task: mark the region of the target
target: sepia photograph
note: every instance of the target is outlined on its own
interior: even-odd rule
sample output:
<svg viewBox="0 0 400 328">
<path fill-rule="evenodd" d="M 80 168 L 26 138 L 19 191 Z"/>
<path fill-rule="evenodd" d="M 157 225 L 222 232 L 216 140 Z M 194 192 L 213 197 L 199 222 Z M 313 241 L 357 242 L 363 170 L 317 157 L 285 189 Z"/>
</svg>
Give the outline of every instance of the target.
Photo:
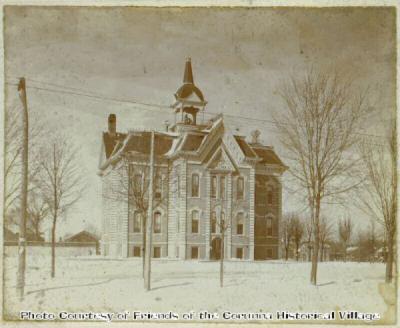
<svg viewBox="0 0 400 328">
<path fill-rule="evenodd" d="M 3 5 L 3 161 L 2 323 L 27 327 L 39 322 L 54 325 L 106 324 L 113 323 L 215 324 L 396 325 L 397 321 L 397 74 L 396 6 L 264 6 L 249 6 L 53 5 Z"/>
</svg>

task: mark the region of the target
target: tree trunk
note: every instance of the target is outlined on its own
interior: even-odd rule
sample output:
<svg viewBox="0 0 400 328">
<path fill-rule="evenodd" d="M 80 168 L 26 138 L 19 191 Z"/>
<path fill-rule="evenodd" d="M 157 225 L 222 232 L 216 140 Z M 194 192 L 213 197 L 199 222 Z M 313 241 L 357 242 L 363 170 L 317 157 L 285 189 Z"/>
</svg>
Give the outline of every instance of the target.
<svg viewBox="0 0 400 328">
<path fill-rule="evenodd" d="M 314 234 L 313 249 L 312 259 L 311 278 L 311 284 L 313 285 L 317 285 L 317 268 L 318 264 L 319 246 L 319 233 L 320 235 L 319 226 L 319 222 L 320 202 L 319 198 L 317 195 L 317 200 L 315 206 L 315 210 L 314 223 L 315 225 L 313 230 Z"/>
<path fill-rule="evenodd" d="M 223 287 L 223 273 L 224 275 L 223 269 L 224 263 L 223 265 L 224 257 L 224 232 L 222 232 L 221 244 L 221 248 L 220 265 L 220 287 Z"/>
<path fill-rule="evenodd" d="M 56 218 L 53 218 L 52 234 L 51 247 L 51 277 L 54 278 L 55 276 L 55 250 L 56 238 L 55 234 L 56 230 Z"/>
<path fill-rule="evenodd" d="M 145 254 L 146 236 L 146 222 L 145 215 L 143 214 L 141 227 L 142 229 L 142 266 L 142 274 L 143 280 L 145 277 Z"/>
<path fill-rule="evenodd" d="M 386 283 L 390 283 L 392 282 L 393 272 L 393 258 L 394 260 L 393 251 L 393 237 L 390 233 L 390 236 L 388 236 L 387 249 L 386 269 L 385 279 Z"/>
</svg>

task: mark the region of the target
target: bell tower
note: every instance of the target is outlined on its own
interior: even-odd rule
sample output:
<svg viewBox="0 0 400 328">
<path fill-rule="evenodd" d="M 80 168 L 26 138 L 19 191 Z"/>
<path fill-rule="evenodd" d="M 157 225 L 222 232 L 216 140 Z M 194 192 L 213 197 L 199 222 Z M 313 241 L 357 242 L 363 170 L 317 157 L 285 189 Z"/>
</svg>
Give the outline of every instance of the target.
<svg viewBox="0 0 400 328">
<path fill-rule="evenodd" d="M 204 111 L 204 109 L 207 103 L 201 91 L 194 83 L 192 67 L 190 58 L 187 58 L 185 65 L 183 81 L 183 85 L 178 89 L 174 95 L 175 97 L 175 102 L 171 107 L 173 108 L 175 115 L 175 129 L 189 129 L 197 126 L 198 122 L 197 116 L 200 111 Z"/>
</svg>

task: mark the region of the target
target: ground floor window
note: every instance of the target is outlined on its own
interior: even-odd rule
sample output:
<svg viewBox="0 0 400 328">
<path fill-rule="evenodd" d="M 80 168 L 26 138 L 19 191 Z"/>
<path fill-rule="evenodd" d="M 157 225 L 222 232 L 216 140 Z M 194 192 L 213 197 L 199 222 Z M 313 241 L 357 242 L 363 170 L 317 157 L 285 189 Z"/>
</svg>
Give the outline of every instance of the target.
<svg viewBox="0 0 400 328">
<path fill-rule="evenodd" d="M 153 258 L 160 258 L 161 256 L 161 248 L 159 247 L 154 247 L 153 252 Z"/>
<path fill-rule="evenodd" d="M 239 247 L 237 248 L 236 249 L 236 258 L 241 259 L 243 259 L 243 248 Z"/>
<path fill-rule="evenodd" d="M 141 247 L 139 246 L 134 246 L 133 249 L 133 257 L 140 257 L 141 255 Z"/>
<path fill-rule="evenodd" d="M 192 247 L 191 250 L 191 259 L 198 259 L 199 251 L 199 247 Z"/>
</svg>

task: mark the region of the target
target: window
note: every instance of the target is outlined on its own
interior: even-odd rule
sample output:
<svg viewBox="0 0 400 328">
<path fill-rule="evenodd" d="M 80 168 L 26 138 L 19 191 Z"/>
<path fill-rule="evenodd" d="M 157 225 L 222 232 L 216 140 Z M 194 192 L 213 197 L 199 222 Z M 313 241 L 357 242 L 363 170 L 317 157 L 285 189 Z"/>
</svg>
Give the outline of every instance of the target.
<svg viewBox="0 0 400 328">
<path fill-rule="evenodd" d="M 216 213 L 214 212 L 212 212 L 211 217 L 211 233 L 216 233 L 216 228 L 217 224 L 216 219 Z"/>
<path fill-rule="evenodd" d="M 271 205 L 273 204 L 273 188 L 270 186 L 268 186 L 267 191 L 267 202 L 270 206 Z"/>
<path fill-rule="evenodd" d="M 268 236 L 272 236 L 272 218 L 267 218 L 266 221 L 266 230 L 268 231 L 266 231 Z"/>
<path fill-rule="evenodd" d="M 161 248 L 159 247 L 154 247 L 153 250 L 153 258 L 160 258 L 161 256 Z"/>
<path fill-rule="evenodd" d="M 199 231 L 199 212 L 197 210 L 193 210 L 195 211 L 192 211 L 192 221 L 191 229 L 192 233 L 198 233 Z"/>
<path fill-rule="evenodd" d="M 199 175 L 197 174 L 192 174 L 191 187 L 191 196 L 194 197 L 199 197 Z"/>
<path fill-rule="evenodd" d="M 162 178 L 161 176 L 157 176 L 155 180 L 155 199 L 161 199 L 162 195 Z"/>
<path fill-rule="evenodd" d="M 223 211 L 221 214 L 221 218 L 220 227 L 226 228 L 225 227 L 226 224 L 225 219 L 225 214 Z"/>
<path fill-rule="evenodd" d="M 236 234 L 239 235 L 243 235 L 244 233 L 244 222 L 243 213 L 239 213 L 238 212 L 237 217 Z"/>
<path fill-rule="evenodd" d="M 237 199 L 243 199 L 244 193 L 244 181 L 243 177 L 239 177 L 237 180 Z"/>
<path fill-rule="evenodd" d="M 140 197 L 142 190 L 142 175 L 140 174 L 135 174 L 134 177 L 134 182 L 133 186 L 134 190 L 134 196 L 136 197 Z"/>
<path fill-rule="evenodd" d="M 219 183 L 219 196 L 221 199 L 225 199 L 225 177 L 221 177 Z"/>
<path fill-rule="evenodd" d="M 191 250 L 191 259 L 198 259 L 199 249 L 199 247 L 192 247 Z"/>
<path fill-rule="evenodd" d="M 133 227 L 128 231 L 135 233 L 140 233 L 141 231 L 141 216 L 139 212 L 135 212 L 134 214 L 133 221 Z"/>
<path fill-rule="evenodd" d="M 239 247 L 237 248 L 236 249 L 236 258 L 239 259 L 243 259 L 243 248 Z"/>
<path fill-rule="evenodd" d="M 161 213 L 159 212 L 155 212 L 154 215 L 153 229 L 154 233 L 161 233 Z"/>
<path fill-rule="evenodd" d="M 140 257 L 141 255 L 141 248 L 138 246 L 134 246 L 133 249 L 133 257 Z"/>
<path fill-rule="evenodd" d="M 217 178 L 216 176 L 212 176 L 211 179 L 211 198 L 216 198 L 217 188 Z"/>
</svg>

